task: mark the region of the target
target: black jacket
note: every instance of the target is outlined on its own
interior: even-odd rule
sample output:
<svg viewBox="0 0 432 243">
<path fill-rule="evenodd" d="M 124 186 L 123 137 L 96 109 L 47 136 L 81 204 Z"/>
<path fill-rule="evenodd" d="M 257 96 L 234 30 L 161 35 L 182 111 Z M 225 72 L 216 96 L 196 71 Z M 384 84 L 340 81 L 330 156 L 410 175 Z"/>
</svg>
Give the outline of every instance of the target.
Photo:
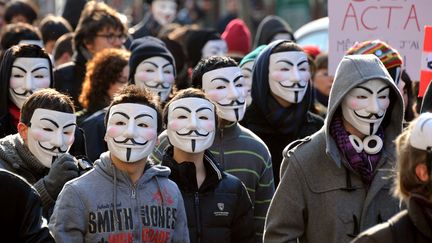
<svg viewBox="0 0 432 243">
<path fill-rule="evenodd" d="M 10 172 L 0 169 L 0 191 L 2 198 L 0 201 L 0 206 L 2 218 L 0 225 L 1 242 L 55 242 L 50 233 L 47 226 L 43 222 L 41 201 L 36 190 L 23 179 Z"/>
<path fill-rule="evenodd" d="M 76 52 L 74 53 L 72 62 L 69 62 L 62 65 L 54 71 L 54 88 L 58 91 L 70 95 L 72 98 L 75 106 L 75 110 L 81 110 L 82 108 L 78 100 L 78 98 L 81 92 L 83 80 L 84 80 L 86 71 L 86 64 L 88 60 L 80 50 L 76 50 Z"/>
<path fill-rule="evenodd" d="M 105 115 L 107 111 L 107 107 L 94 113 L 89 117 L 84 120 L 81 124 L 81 128 L 84 130 L 87 153 L 89 159 L 94 162 L 98 159 L 102 153 L 108 150 L 107 145 L 104 139 L 105 134 L 106 130 L 104 122 Z"/>
<path fill-rule="evenodd" d="M 197 187 L 195 164 L 191 162 L 185 162 L 178 164 L 172 157 L 172 147 L 170 146 L 165 150 L 162 165 L 168 166 L 171 170 L 170 179 L 177 183 L 182 193 L 183 198 L 187 215 L 189 232 L 191 242 L 203 242 L 207 243 L 214 242 L 223 243 L 234 242 L 253 242 L 254 238 L 254 226 L 252 205 L 246 189 L 239 179 L 222 171 L 209 151 L 206 151 L 204 157 L 204 163 L 206 170 L 206 177 L 200 188 Z"/>
<path fill-rule="evenodd" d="M 432 227 L 431 223 L 427 218 L 421 206 L 411 197 L 408 203 L 408 209 L 397 214 L 386 222 L 375 226 L 365 231 L 352 241 L 352 243 L 421 243 L 432 242 Z"/>
</svg>

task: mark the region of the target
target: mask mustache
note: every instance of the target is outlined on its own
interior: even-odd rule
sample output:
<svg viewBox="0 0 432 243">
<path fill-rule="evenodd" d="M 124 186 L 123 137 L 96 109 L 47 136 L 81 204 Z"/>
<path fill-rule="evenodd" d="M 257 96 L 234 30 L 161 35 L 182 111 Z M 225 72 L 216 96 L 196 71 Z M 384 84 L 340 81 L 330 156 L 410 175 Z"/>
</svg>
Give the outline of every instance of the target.
<svg viewBox="0 0 432 243">
<path fill-rule="evenodd" d="M 372 119 L 370 118 L 375 117 L 375 119 L 381 119 L 384 115 L 385 114 L 381 115 L 381 116 L 376 113 L 370 113 L 369 115 L 365 116 L 360 115 L 354 111 L 355 115 L 361 118 L 366 119 Z"/>
<path fill-rule="evenodd" d="M 199 136 L 205 137 L 209 135 L 209 132 L 205 133 L 207 134 L 201 133 L 197 130 L 191 130 L 188 132 L 184 133 L 180 133 L 176 131 L 176 133 L 180 136 L 187 136 L 193 134 L 191 133 L 195 133 L 198 137 Z"/>
<path fill-rule="evenodd" d="M 38 141 L 39 146 L 46 150 L 53 152 L 64 153 L 67 151 L 67 147 L 65 150 L 60 149 L 62 148 L 60 147 L 53 146 L 52 148 L 50 148 L 44 146 L 39 142 Z"/>
<path fill-rule="evenodd" d="M 243 101 L 238 100 L 234 100 L 227 104 L 222 104 L 218 102 L 219 105 L 222 106 L 240 106 L 245 104 L 245 101 L 241 102 Z"/>
<path fill-rule="evenodd" d="M 280 85 L 285 88 L 296 88 L 297 85 L 297 88 L 305 88 L 307 84 L 307 81 L 305 85 L 301 85 L 300 82 L 293 83 L 292 85 L 283 85 L 280 81 L 279 83 Z"/>
<path fill-rule="evenodd" d="M 11 91 L 17 95 L 24 96 L 29 96 L 33 94 L 33 91 L 31 90 L 25 90 L 24 92 L 20 93 L 15 91 L 15 89 L 11 89 L 13 90 Z"/>
<path fill-rule="evenodd" d="M 146 87 L 156 89 L 168 89 L 170 88 L 170 84 L 169 84 L 166 86 L 164 86 L 164 83 L 158 83 L 154 85 L 151 85 L 144 83 Z"/>
<path fill-rule="evenodd" d="M 147 141 L 146 141 L 142 143 L 136 141 L 135 139 L 131 138 L 127 138 L 123 140 L 119 140 L 113 139 L 115 143 L 125 144 L 126 143 L 129 141 L 131 141 L 133 145 L 140 145 L 142 146 L 147 144 L 149 142 Z"/>
</svg>

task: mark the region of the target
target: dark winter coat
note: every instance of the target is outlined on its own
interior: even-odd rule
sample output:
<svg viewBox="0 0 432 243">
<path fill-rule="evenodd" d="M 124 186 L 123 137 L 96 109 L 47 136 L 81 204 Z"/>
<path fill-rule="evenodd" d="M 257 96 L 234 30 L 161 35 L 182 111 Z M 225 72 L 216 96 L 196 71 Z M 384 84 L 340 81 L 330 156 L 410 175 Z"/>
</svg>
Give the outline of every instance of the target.
<svg viewBox="0 0 432 243">
<path fill-rule="evenodd" d="M 88 157 L 91 161 L 96 161 L 103 152 L 108 151 L 107 145 L 104 139 L 105 134 L 106 130 L 104 122 L 105 115 L 108 108 L 106 108 L 92 114 L 92 115 L 84 120 L 81 124 L 81 126 L 84 131 L 85 136 L 86 140 L 87 153 Z"/>
<path fill-rule="evenodd" d="M 155 19 L 154 19 L 153 14 L 149 13 L 145 15 L 141 21 L 137 24 L 129 29 L 129 33 L 132 35 L 133 39 L 137 39 L 146 36 L 150 36 L 157 37 L 159 32 L 162 27 Z"/>
<path fill-rule="evenodd" d="M 82 108 L 78 100 L 82 88 L 82 84 L 84 80 L 86 71 L 86 64 L 90 56 L 86 57 L 86 55 L 90 55 L 89 53 L 85 54 L 87 51 L 83 47 L 79 47 L 74 53 L 72 61 L 59 66 L 54 72 L 54 88 L 58 91 L 67 94 L 72 97 L 76 110 L 81 110 Z"/>
<path fill-rule="evenodd" d="M 0 225 L 1 242 L 20 242 L 24 243 L 55 242 L 50 233 L 47 226 L 42 217 L 42 210 L 41 201 L 36 190 L 23 179 L 10 172 L 0 169 L 0 191 L 2 198 L 0 201 L 0 206 L 2 218 Z"/>
<path fill-rule="evenodd" d="M 367 230 L 357 237 L 352 243 L 423 243 L 432 242 L 432 232 L 431 225 L 429 225 L 421 206 L 414 200 L 410 197 L 408 204 L 408 209 L 399 213 L 384 223 L 375 226 Z"/>
<path fill-rule="evenodd" d="M 166 150 L 161 164 L 167 166 L 171 169 L 170 179 L 177 183 L 179 187 L 183 197 L 188 220 L 189 235 L 191 243 L 198 242 L 208 243 L 215 242 L 220 243 L 222 242 L 227 243 L 254 242 L 254 230 L 253 211 L 251 202 L 246 189 L 239 179 L 222 171 L 219 167 L 209 151 L 206 151 L 204 157 L 204 163 L 206 170 L 206 178 L 200 187 L 197 186 L 195 165 L 191 162 L 185 162 L 178 164 L 172 157 L 172 148 L 170 145 Z"/>
</svg>

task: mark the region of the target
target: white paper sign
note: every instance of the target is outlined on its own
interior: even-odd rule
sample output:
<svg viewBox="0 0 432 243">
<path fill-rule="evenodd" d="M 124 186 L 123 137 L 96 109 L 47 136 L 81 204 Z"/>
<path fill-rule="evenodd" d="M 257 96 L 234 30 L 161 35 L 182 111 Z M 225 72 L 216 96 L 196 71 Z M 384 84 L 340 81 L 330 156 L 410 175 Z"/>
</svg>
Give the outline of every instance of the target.
<svg viewBox="0 0 432 243">
<path fill-rule="evenodd" d="M 328 0 L 329 18 L 329 71 L 334 74 L 338 64 L 347 50 L 357 42 L 379 39 L 386 42 L 391 46 L 399 51 L 404 60 L 404 67 L 413 80 L 419 80 L 420 68 L 420 57 L 422 52 L 423 42 L 423 29 L 424 25 L 432 25 L 432 0 Z"/>
</svg>

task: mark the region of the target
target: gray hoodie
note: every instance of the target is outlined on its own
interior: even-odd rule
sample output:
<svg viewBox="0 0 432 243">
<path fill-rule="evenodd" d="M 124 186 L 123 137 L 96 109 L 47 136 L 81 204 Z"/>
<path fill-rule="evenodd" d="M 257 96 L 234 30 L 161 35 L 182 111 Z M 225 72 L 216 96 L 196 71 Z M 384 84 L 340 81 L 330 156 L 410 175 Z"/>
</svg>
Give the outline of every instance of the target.
<svg viewBox="0 0 432 243">
<path fill-rule="evenodd" d="M 112 163 L 109 152 L 104 152 L 95 163 L 94 169 L 80 177 L 68 182 L 64 187 L 58 198 L 49 226 L 56 242 L 189 242 L 187 222 L 182 196 L 176 184 L 167 178 L 171 172 L 167 167 L 147 165 L 143 174 L 134 187 L 127 173 L 115 168 Z"/>
<path fill-rule="evenodd" d="M 272 200 L 266 220 L 264 236 L 264 242 L 330 242 L 338 243 L 349 242 L 360 232 L 390 218 L 399 211 L 398 201 L 390 195 L 392 169 L 395 165 L 395 147 L 393 141 L 400 133 L 402 129 L 403 111 L 403 103 L 401 95 L 384 66 L 378 58 L 372 55 L 354 55 L 344 57 L 337 69 L 329 101 L 328 114 L 323 128 L 311 136 L 291 144 L 284 150 L 284 159 L 281 166 L 281 181 Z M 351 89 L 372 79 L 380 79 L 390 86 L 390 105 L 381 126 L 384 130 L 384 146 L 370 186 L 366 187 L 357 173 L 351 170 L 346 159 L 339 150 L 334 140 L 330 134 L 330 125 L 335 115 L 339 111 L 342 100 Z"/>
</svg>

